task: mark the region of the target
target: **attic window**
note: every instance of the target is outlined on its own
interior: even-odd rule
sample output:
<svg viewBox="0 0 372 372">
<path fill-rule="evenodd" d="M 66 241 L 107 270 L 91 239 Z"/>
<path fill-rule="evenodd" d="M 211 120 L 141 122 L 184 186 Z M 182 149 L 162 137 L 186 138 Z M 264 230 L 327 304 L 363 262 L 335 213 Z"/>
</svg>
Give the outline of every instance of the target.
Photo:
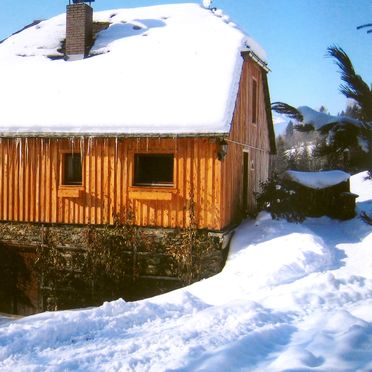
<svg viewBox="0 0 372 372">
<path fill-rule="evenodd" d="M 135 154 L 134 163 L 134 186 L 164 186 L 168 187 L 173 186 L 174 166 L 174 154 Z"/>
<path fill-rule="evenodd" d="M 258 114 L 258 87 L 257 80 L 253 78 L 252 81 L 252 93 L 251 97 L 252 117 L 252 122 L 253 124 L 257 124 Z"/>
<path fill-rule="evenodd" d="M 63 185 L 82 185 L 82 161 L 80 153 L 65 153 L 63 160 Z"/>
</svg>

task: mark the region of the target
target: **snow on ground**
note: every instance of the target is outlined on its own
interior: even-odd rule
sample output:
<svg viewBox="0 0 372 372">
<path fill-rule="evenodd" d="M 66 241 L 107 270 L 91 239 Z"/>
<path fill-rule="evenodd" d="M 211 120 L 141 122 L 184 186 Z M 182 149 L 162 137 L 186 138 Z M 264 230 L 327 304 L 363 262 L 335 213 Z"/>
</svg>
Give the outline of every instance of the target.
<svg viewBox="0 0 372 372">
<path fill-rule="evenodd" d="M 371 371 L 372 366 L 372 228 L 357 217 L 348 221 L 337 221 L 326 217 L 308 219 L 302 224 L 291 224 L 284 221 L 274 221 L 266 214 L 262 214 L 254 221 L 248 221 L 240 226 L 233 239 L 230 253 L 225 269 L 218 275 L 185 288 L 153 298 L 131 303 L 127 303 L 120 299 L 97 308 L 41 314 L 0 324 L 0 371 L 6 371 L 197 371 Z M 351 177 L 352 191 L 360 195 L 357 209 L 372 213 L 372 181 L 364 181 L 365 173 Z"/>
</svg>

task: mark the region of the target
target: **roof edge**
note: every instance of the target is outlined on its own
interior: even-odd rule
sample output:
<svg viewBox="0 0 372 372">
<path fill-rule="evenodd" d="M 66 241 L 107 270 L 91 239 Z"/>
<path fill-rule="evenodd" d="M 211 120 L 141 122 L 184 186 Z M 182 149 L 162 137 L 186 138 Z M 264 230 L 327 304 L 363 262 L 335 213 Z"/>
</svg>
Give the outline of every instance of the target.
<svg viewBox="0 0 372 372">
<path fill-rule="evenodd" d="M 268 63 L 266 62 L 257 55 L 252 49 L 248 48 L 243 48 L 241 51 L 242 58 L 249 57 L 253 60 L 261 67 L 267 72 L 271 71 L 268 67 Z"/>
<path fill-rule="evenodd" d="M 52 132 L 48 133 L 34 132 L 24 132 L 20 133 L 20 132 L 15 133 L 11 132 L 0 132 L 0 139 L 3 138 L 51 138 L 55 139 L 60 138 L 74 138 L 78 137 L 93 138 L 193 138 L 208 137 L 206 138 L 229 137 L 229 132 L 217 132 L 195 133 L 95 133 L 83 132 L 79 133 L 73 132 Z"/>
</svg>

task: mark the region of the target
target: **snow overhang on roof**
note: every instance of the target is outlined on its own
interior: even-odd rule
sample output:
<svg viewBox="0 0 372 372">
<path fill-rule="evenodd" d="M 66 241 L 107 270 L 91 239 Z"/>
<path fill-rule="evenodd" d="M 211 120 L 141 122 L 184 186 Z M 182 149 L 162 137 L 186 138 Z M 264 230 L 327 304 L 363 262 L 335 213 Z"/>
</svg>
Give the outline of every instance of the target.
<svg viewBox="0 0 372 372">
<path fill-rule="evenodd" d="M 304 186 L 314 189 L 322 189 L 334 186 L 346 181 L 350 178 L 350 174 L 339 170 L 324 171 L 316 172 L 306 172 L 294 171 L 288 170 L 290 171 L 286 171 L 283 177 L 284 179 L 292 181 Z"/>
<path fill-rule="evenodd" d="M 0 134 L 9 136 L 76 134 L 105 135 L 157 135 L 168 135 L 225 134 L 229 132 L 238 88 L 242 64 L 241 51 L 246 44 L 247 36 L 220 11 L 212 11 L 195 4 L 178 4 L 129 9 L 119 9 L 94 13 L 94 21 L 111 23 L 107 29 L 98 33 L 90 58 L 72 62 L 57 58 L 63 56 L 59 50 L 65 37 L 65 13 L 31 27 L 5 40 L 0 46 L 0 79 L 2 87 L 0 94 L 1 109 L 0 120 Z M 261 53 L 256 43 L 257 55 Z"/>
</svg>

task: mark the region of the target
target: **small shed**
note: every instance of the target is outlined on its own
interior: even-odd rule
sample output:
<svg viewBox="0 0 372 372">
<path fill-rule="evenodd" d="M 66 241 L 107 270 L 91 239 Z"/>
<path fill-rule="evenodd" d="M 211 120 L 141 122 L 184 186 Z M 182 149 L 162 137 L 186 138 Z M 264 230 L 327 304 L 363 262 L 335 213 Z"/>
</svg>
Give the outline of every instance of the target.
<svg viewBox="0 0 372 372">
<path fill-rule="evenodd" d="M 290 170 L 284 173 L 283 180 L 288 186 L 297 193 L 298 198 L 303 204 L 303 212 L 306 216 L 315 217 L 326 215 L 333 218 L 342 219 L 349 219 L 355 217 L 355 199 L 359 196 L 350 192 L 350 174 L 339 170 L 324 171 L 316 172 L 302 172 Z"/>
</svg>

